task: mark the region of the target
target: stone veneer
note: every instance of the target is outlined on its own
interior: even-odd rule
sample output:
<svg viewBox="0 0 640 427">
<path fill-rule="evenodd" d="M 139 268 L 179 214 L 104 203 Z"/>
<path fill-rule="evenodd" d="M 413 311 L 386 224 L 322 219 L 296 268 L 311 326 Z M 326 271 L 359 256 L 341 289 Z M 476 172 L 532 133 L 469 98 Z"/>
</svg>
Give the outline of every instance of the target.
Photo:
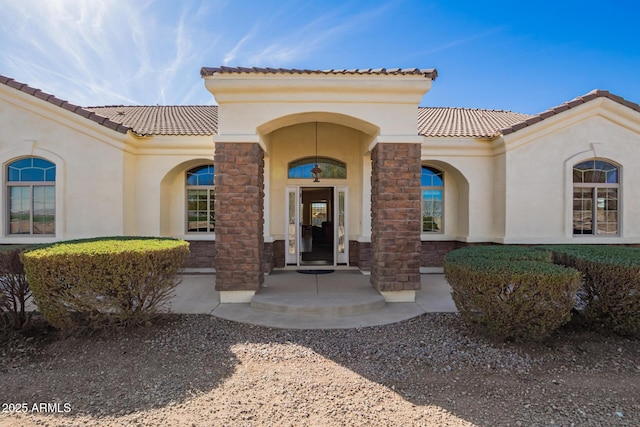
<svg viewBox="0 0 640 427">
<path fill-rule="evenodd" d="M 207 268 L 207 269 L 214 268 L 215 253 L 215 241 L 211 240 L 203 241 L 199 241 L 189 240 L 189 246 L 190 254 L 186 264 L 186 268 L 196 268 L 200 269 Z"/>
<path fill-rule="evenodd" d="M 273 242 L 268 242 L 264 243 L 264 273 L 269 273 L 275 268 L 281 268 L 285 266 L 285 254 L 284 250 L 285 242 L 282 240 L 277 240 Z"/>
<path fill-rule="evenodd" d="M 264 282 L 264 237 L 263 233 L 264 221 L 264 152 L 257 143 L 216 143 L 215 148 L 216 167 L 215 171 L 216 195 L 215 205 L 216 219 L 216 256 L 215 260 L 216 278 L 216 291 L 257 291 Z"/>
<path fill-rule="evenodd" d="M 473 244 L 457 241 L 421 241 L 421 267 L 442 267 L 445 254 L 453 250 L 469 246 L 486 245 L 491 243 L 477 243 Z M 198 241 L 190 240 L 190 255 L 186 263 L 186 268 L 214 268 L 214 260 L 216 252 L 215 241 Z M 371 244 L 367 242 L 359 242 L 352 239 L 349 243 L 349 266 L 358 267 L 362 271 L 371 271 Z M 263 255 L 264 259 L 264 272 L 269 273 L 275 268 L 285 267 L 285 241 L 277 240 L 271 243 L 265 243 Z M 640 247 L 637 243 L 627 245 Z"/>
<path fill-rule="evenodd" d="M 372 163 L 371 190 L 371 226 L 372 230 L 371 243 L 372 260 L 371 267 L 371 282 L 374 288 L 381 292 L 400 291 L 412 291 L 420 289 L 420 279 L 421 245 L 420 237 L 421 217 L 421 172 L 420 143 L 378 143 L 371 152 Z"/>
</svg>

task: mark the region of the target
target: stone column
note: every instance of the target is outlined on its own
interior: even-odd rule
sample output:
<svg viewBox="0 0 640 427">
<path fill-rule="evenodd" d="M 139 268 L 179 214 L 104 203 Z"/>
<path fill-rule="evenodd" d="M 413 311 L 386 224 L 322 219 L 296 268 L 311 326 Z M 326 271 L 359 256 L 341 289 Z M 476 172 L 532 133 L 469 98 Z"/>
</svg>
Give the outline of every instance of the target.
<svg viewBox="0 0 640 427">
<path fill-rule="evenodd" d="M 371 284 L 390 302 L 406 302 L 415 300 L 415 290 L 420 289 L 421 225 L 421 172 L 420 143 L 378 143 L 371 152 L 372 163 L 371 186 L 371 218 L 372 224 L 371 247 L 372 256 L 371 271 Z"/>
<path fill-rule="evenodd" d="M 216 255 L 215 259 L 216 277 L 216 290 L 220 291 L 221 303 L 250 302 L 254 294 L 264 282 L 263 262 L 264 240 L 263 228 L 264 224 L 264 152 L 257 143 L 215 143 L 215 173 Z"/>
</svg>

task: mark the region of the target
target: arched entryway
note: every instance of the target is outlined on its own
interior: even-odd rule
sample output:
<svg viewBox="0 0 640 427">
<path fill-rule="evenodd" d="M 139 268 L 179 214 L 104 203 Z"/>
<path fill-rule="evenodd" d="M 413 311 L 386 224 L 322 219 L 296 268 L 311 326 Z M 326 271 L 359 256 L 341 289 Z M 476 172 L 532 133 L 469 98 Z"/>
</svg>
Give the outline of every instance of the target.
<svg viewBox="0 0 640 427">
<path fill-rule="evenodd" d="M 266 245 L 273 241 L 275 257 L 283 255 L 272 264 L 276 267 L 337 266 L 347 266 L 358 267 L 357 257 L 358 241 L 370 238 L 370 161 L 368 147 L 374 137 L 375 126 L 353 117 L 322 112 L 283 117 L 276 120 L 281 126 L 270 123 L 258 128 L 269 129 L 269 133 L 261 135 L 266 147 L 265 168 L 265 236 Z M 316 178 L 310 171 L 317 165 L 321 171 Z"/>
</svg>

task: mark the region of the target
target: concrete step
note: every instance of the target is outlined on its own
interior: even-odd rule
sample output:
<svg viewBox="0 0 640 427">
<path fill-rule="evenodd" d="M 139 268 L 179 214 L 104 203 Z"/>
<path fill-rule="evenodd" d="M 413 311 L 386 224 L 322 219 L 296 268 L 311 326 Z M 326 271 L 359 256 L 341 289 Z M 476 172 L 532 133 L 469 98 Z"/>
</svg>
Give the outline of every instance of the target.
<svg viewBox="0 0 640 427">
<path fill-rule="evenodd" d="M 263 292 L 261 291 L 254 296 L 251 303 L 251 308 L 277 313 L 311 316 L 324 316 L 322 317 L 356 315 L 370 312 L 384 308 L 386 303 L 383 297 L 377 293 L 357 294 L 331 294 L 319 295 L 311 293 L 292 293 L 288 294 Z"/>
</svg>

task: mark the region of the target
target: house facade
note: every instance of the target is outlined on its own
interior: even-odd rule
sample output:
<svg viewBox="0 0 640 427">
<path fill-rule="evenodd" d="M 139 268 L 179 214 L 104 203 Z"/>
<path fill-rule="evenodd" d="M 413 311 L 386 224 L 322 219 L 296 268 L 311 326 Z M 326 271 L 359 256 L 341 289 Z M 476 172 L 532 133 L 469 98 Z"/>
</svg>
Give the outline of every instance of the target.
<svg viewBox="0 0 640 427">
<path fill-rule="evenodd" d="M 79 107 L 7 77 L 0 77 L 0 163 L 2 167 L 0 244 L 38 243 L 109 235 L 171 236 L 191 242 L 191 268 L 216 270 L 216 286 L 223 302 L 248 302 L 273 268 L 356 268 L 371 276 L 371 284 L 389 301 L 412 301 L 420 284 L 420 273 L 439 268 L 447 251 L 470 244 L 557 244 L 561 243 L 640 244 L 640 151 L 640 106 L 604 91 L 594 91 L 534 116 L 507 111 L 460 108 L 418 107 L 438 75 L 434 69 L 300 70 L 220 67 L 201 69 L 204 84 L 218 103 L 214 106 L 127 106 Z"/>
</svg>

